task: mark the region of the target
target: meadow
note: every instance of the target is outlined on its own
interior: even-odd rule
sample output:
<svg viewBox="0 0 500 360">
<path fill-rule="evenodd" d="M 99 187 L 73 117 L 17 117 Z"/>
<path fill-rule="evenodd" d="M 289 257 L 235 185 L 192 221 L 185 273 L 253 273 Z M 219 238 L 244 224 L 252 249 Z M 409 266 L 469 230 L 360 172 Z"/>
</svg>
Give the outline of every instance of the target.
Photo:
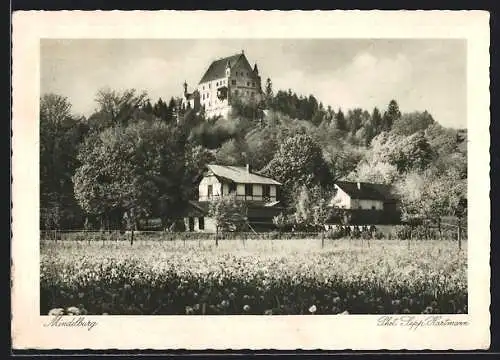
<svg viewBox="0 0 500 360">
<path fill-rule="evenodd" d="M 293 240 L 223 240 L 216 245 L 212 239 L 165 241 L 156 241 L 139 238 L 133 245 L 126 241 L 41 241 L 40 254 L 40 311 L 41 315 L 52 314 L 168 315 L 244 315 L 351 314 L 408 314 L 435 313 L 444 314 L 467 313 L 467 242 L 459 252 L 456 242 L 443 240 L 422 241 L 341 239 L 335 240 L 323 240 L 316 238 Z"/>
</svg>

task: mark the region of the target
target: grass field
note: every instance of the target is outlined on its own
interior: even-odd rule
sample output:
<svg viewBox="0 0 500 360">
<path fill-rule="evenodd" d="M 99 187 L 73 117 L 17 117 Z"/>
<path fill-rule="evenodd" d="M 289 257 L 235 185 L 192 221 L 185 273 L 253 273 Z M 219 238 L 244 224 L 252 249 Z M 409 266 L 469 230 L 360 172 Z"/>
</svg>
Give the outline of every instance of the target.
<svg viewBox="0 0 500 360">
<path fill-rule="evenodd" d="M 49 241 L 41 243 L 40 314 L 63 312 L 69 307 L 74 307 L 69 313 L 136 315 L 161 314 L 210 314 L 328 314 L 467 313 L 467 244 L 463 243 L 463 250 L 459 252 L 456 242 L 443 241 L 353 240 L 346 239 L 332 240 L 306 239 L 301 240 L 223 240 L 216 246 L 214 240 L 158 241 L 139 240 L 131 246 L 128 242 Z"/>
</svg>

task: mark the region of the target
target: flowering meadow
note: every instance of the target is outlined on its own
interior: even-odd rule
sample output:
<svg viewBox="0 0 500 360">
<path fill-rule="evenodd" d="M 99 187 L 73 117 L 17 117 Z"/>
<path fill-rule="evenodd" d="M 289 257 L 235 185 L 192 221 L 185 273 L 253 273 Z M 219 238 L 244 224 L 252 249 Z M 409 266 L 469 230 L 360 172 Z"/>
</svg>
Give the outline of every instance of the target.
<svg viewBox="0 0 500 360">
<path fill-rule="evenodd" d="M 367 241 L 346 239 L 321 241 L 317 239 L 297 240 L 221 240 L 216 248 L 214 241 L 140 241 L 131 245 L 127 242 L 92 242 L 80 241 L 42 242 L 40 272 L 40 313 L 45 314 L 172 315 L 219 315 L 376 314 L 467 313 L 467 250 L 458 251 L 456 243 L 445 241 L 421 241 L 377 240 Z"/>
</svg>

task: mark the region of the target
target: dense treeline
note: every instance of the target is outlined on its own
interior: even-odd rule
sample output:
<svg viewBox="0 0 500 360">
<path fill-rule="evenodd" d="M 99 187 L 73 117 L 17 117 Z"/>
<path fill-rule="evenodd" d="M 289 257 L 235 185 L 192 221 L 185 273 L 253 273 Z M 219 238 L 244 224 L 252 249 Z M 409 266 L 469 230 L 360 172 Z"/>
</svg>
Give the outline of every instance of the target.
<svg viewBox="0 0 500 360">
<path fill-rule="evenodd" d="M 41 226 L 45 228 L 113 228 L 136 225 L 137 218 L 151 216 L 172 220 L 188 200 L 196 196 L 195 180 L 205 164 L 212 162 L 230 165 L 250 164 L 252 168 L 283 182 L 282 198 L 288 209 L 280 221 L 314 225 L 320 224 L 328 214 L 326 210 L 335 179 L 344 178 L 357 181 L 367 181 L 394 185 L 400 195 L 404 217 L 465 215 L 467 194 L 467 130 L 447 129 L 438 124 L 427 111 L 407 113 L 401 111 L 396 100 L 392 100 L 385 109 L 344 109 L 325 106 L 312 95 L 306 97 L 295 94 L 291 90 L 274 92 L 268 78 L 262 103 L 248 105 L 236 104 L 229 118 L 205 118 L 204 113 L 182 108 L 178 99 L 152 101 L 146 94 L 131 90 L 120 92 L 105 89 L 98 92 L 96 98 L 97 110 L 88 118 L 76 118 L 71 112 L 71 104 L 63 95 L 47 94 L 42 96 L 40 111 L 40 158 Z"/>
</svg>

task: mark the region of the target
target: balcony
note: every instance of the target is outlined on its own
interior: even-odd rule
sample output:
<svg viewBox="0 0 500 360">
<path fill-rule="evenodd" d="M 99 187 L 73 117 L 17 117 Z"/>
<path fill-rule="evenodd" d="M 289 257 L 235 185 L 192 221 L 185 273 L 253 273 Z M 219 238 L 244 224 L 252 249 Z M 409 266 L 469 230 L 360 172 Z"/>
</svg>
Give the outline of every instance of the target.
<svg viewBox="0 0 500 360">
<path fill-rule="evenodd" d="M 276 201 L 276 197 L 275 196 L 271 197 L 272 196 L 254 195 L 236 195 L 236 199 L 238 200 L 251 201 L 263 201 L 267 202 Z M 209 195 L 199 196 L 198 201 L 213 201 L 218 199 L 222 196 L 218 195 Z M 222 195 L 225 196 L 229 196 L 227 195 Z"/>
</svg>

